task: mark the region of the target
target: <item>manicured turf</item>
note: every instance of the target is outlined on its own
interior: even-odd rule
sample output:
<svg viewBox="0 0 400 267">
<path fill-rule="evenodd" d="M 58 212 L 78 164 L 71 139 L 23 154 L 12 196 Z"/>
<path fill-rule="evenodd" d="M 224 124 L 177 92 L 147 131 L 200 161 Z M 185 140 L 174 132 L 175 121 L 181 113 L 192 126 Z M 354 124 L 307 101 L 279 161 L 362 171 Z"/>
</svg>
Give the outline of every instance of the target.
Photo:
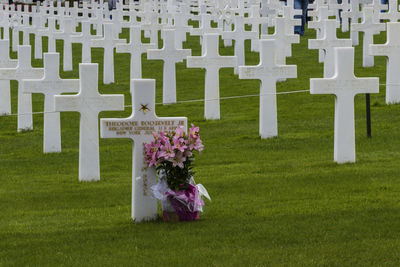
<svg viewBox="0 0 400 267">
<path fill-rule="evenodd" d="M 62 154 L 42 154 L 43 115 L 34 115 L 34 131 L 16 133 L 16 116 L 0 117 L 0 266 L 80 265 L 185 266 L 328 265 L 343 266 L 390 265 L 397 266 L 400 262 L 400 179 L 399 175 L 400 147 L 400 105 L 385 105 L 385 88 L 381 86 L 381 94 L 372 96 L 372 138 L 366 139 L 364 94 L 355 98 L 357 163 L 340 165 L 333 163 L 334 97 L 329 95 L 312 95 L 305 93 L 278 95 L 279 137 L 262 141 L 258 135 L 258 97 L 221 100 L 221 121 L 205 121 L 203 117 L 203 102 L 184 103 L 164 106 L 159 104 L 156 111 L 159 116 L 187 116 L 190 122 L 201 127 L 200 133 L 205 144 L 205 151 L 196 161 L 196 182 L 201 183 L 207 188 L 212 198 L 198 222 L 173 224 L 160 221 L 136 224 L 131 221 L 131 178 L 132 144 L 130 140 L 100 139 L 101 181 L 93 183 L 78 182 L 79 113 L 62 113 Z M 322 64 L 318 63 L 316 50 L 307 50 L 307 39 L 316 37 L 314 31 L 308 30 L 299 44 L 293 45 L 293 57 L 287 59 L 288 64 L 298 64 L 298 79 L 290 79 L 277 85 L 279 92 L 309 89 L 309 77 L 322 77 Z M 93 61 L 99 63 L 99 88 L 101 93 L 124 93 L 126 106 L 130 104 L 129 85 L 129 54 L 115 54 L 115 85 L 102 85 L 102 49 L 92 49 Z M 178 100 L 202 99 L 204 95 L 204 71 L 199 69 L 185 69 L 185 63 L 177 64 Z M 221 70 L 220 93 L 222 97 L 259 93 L 259 82 L 254 80 L 239 80 L 231 68 Z M 356 76 L 378 76 L 383 84 L 385 79 L 385 58 L 375 58 L 376 68 L 361 68 L 361 45 L 356 50 Z M 157 102 L 162 102 L 162 61 L 143 61 L 143 77 L 157 79 Z M 80 57 L 80 45 L 74 45 L 74 72 L 61 73 L 63 78 L 78 78 L 78 64 Z M 250 42 L 246 41 L 246 64 L 258 64 L 258 54 L 249 52 Z M 193 48 L 193 55 L 200 55 L 198 38 L 190 37 L 184 47 Z M 128 108 L 123 112 L 102 112 L 99 117 L 127 117 L 132 111 Z M 34 111 L 43 111 L 43 96 L 33 94 Z M 12 82 L 13 113 L 16 109 L 17 83 Z M 232 55 L 234 49 L 221 47 L 221 54 Z M 374 40 L 382 44 L 386 39 L 384 32 Z M 34 61 L 34 66 L 42 66 L 42 61 Z M 348 33 L 340 34 L 341 37 L 349 37 Z M 62 52 L 62 42 L 57 47 Z"/>
</svg>

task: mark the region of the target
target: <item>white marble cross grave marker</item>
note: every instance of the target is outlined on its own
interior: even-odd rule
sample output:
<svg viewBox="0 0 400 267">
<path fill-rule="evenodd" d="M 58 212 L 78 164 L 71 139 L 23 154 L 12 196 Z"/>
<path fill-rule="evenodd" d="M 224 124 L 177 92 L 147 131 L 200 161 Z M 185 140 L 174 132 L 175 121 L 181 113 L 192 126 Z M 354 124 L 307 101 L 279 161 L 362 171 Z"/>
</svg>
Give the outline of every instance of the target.
<svg viewBox="0 0 400 267">
<path fill-rule="evenodd" d="M 72 47 L 71 36 L 76 35 L 77 35 L 73 30 L 72 22 L 72 18 L 66 17 L 63 22 L 63 31 L 59 33 L 55 34 L 55 40 L 59 39 L 63 40 L 63 70 L 66 71 L 71 71 L 73 70 L 72 61 Z"/>
<path fill-rule="evenodd" d="M 237 55 L 238 66 L 246 65 L 245 64 L 245 40 L 250 39 L 258 39 L 258 33 L 255 31 L 245 31 L 244 24 L 244 18 L 239 16 L 236 16 L 234 20 L 234 27 L 235 27 L 234 31 L 227 31 L 223 32 L 222 37 L 223 35 L 223 39 L 227 39 L 234 40 L 234 53 L 236 57 Z M 235 68 L 235 72 L 237 73 L 238 68 Z"/>
<path fill-rule="evenodd" d="M 286 57 L 290 57 L 292 54 L 291 43 L 299 43 L 300 41 L 299 35 L 293 33 L 289 34 L 286 29 L 287 26 L 285 22 L 284 18 L 276 18 L 275 21 L 276 25 L 274 34 L 270 35 L 262 35 L 261 38 L 264 39 L 272 39 L 276 41 L 276 63 L 280 65 L 286 65 Z"/>
<path fill-rule="evenodd" d="M 192 26 L 189 26 L 187 21 L 186 14 L 180 13 L 182 12 L 176 12 L 174 16 L 174 29 L 176 30 L 175 35 L 176 40 L 175 41 L 176 47 L 177 49 L 181 49 L 183 48 L 182 43 L 186 41 L 186 36 L 188 32 L 192 29 Z"/>
<path fill-rule="evenodd" d="M 191 49 L 177 49 L 175 43 L 175 30 L 167 29 L 163 30 L 164 40 L 164 45 L 162 49 L 152 49 L 148 50 L 148 59 L 161 59 L 164 61 L 163 72 L 163 104 L 176 103 L 176 63 L 181 62 L 187 57 L 191 55 Z"/>
<path fill-rule="evenodd" d="M 235 67 L 237 66 L 237 56 L 220 56 L 218 51 L 219 43 L 219 34 L 205 34 L 203 38 L 204 38 L 204 53 L 200 56 L 191 56 L 187 57 L 187 68 L 205 68 L 206 71 L 205 76 L 205 118 L 208 120 L 213 120 L 220 119 L 219 80 L 219 72 L 220 68 Z"/>
<path fill-rule="evenodd" d="M 333 49 L 336 47 L 351 47 L 353 42 L 349 39 L 338 39 L 336 36 L 336 29 L 337 24 L 336 20 L 325 20 L 325 31 L 323 37 L 320 39 L 309 39 L 308 44 L 309 49 L 324 49 L 325 53 L 324 60 L 324 77 L 331 77 L 335 70 Z"/>
<path fill-rule="evenodd" d="M 113 32 L 113 23 L 104 23 L 104 38 L 94 39 L 91 40 L 91 46 L 94 47 L 104 48 L 104 55 L 103 60 L 104 58 L 103 71 L 103 83 L 106 84 L 114 83 L 114 49 L 117 44 L 125 43 L 125 39 L 115 39 Z"/>
<path fill-rule="evenodd" d="M 252 5 L 250 9 L 250 13 L 249 17 L 244 18 L 244 23 L 246 24 L 250 24 L 251 26 L 251 30 L 256 32 L 257 34 L 257 38 L 251 39 L 251 51 L 258 52 L 259 52 L 259 37 L 260 33 L 259 28 L 260 30 L 260 25 L 264 26 L 269 24 L 269 18 L 267 17 L 261 17 L 260 11 L 260 7 L 257 5 Z"/>
<path fill-rule="evenodd" d="M 39 29 L 38 32 L 39 35 L 48 37 L 48 51 L 46 52 L 56 52 L 56 44 L 55 35 L 58 33 L 62 33 L 62 31 L 56 29 L 56 21 L 54 17 L 49 17 L 48 20 L 48 27 L 43 29 Z"/>
<path fill-rule="evenodd" d="M 55 95 L 60 95 L 63 93 L 75 93 L 79 91 L 79 79 L 61 79 L 59 75 L 59 53 L 44 53 L 44 76 L 42 79 L 28 80 L 30 79 L 23 80 L 23 84 L 24 92 L 29 93 L 40 93 L 45 95 L 44 111 L 43 152 L 48 153 L 61 152 L 61 141 L 60 118 L 60 113 L 55 111 L 54 100 Z"/>
<path fill-rule="evenodd" d="M 388 12 L 381 13 L 380 16 L 381 19 L 386 19 L 390 21 L 391 22 L 398 22 L 400 19 L 399 5 L 397 0 L 388 0 L 389 8 Z"/>
<path fill-rule="evenodd" d="M 379 93 L 379 78 L 357 78 L 354 74 L 354 47 L 336 47 L 334 50 L 334 73 L 329 77 L 315 79 L 310 79 L 310 94 L 335 94 L 335 122 L 334 145 L 334 161 L 340 163 L 355 162 L 356 158 L 355 153 L 355 132 L 354 109 L 354 98 L 356 94 L 373 93 Z"/>
<path fill-rule="evenodd" d="M 18 83 L 18 125 L 17 127 L 19 132 L 25 130 L 33 130 L 32 107 L 32 98 L 31 94 L 23 94 L 23 86 L 22 79 L 38 79 L 43 77 L 44 72 L 43 68 L 32 68 L 31 63 L 31 46 L 18 46 L 18 65 L 14 68 L 0 68 L 0 80 L 16 80 Z"/>
<path fill-rule="evenodd" d="M 8 80 L 1 80 L 0 78 L 0 116 L 5 115 L 7 115 L 11 114 L 11 102 L 10 85 L 10 81 Z M 9 54 L 9 46 L 10 48 L 9 40 L 0 40 L 0 69 L 3 68 L 16 68 L 18 64 L 17 60 L 10 59 Z"/>
<path fill-rule="evenodd" d="M 329 18 L 329 11 L 327 6 L 322 6 L 318 8 L 317 15 L 317 19 L 309 22 L 307 23 L 308 28 L 311 28 L 316 30 L 316 39 L 320 39 L 323 38 L 326 24 L 325 25 L 325 20 Z M 324 58 L 325 54 L 324 50 L 322 49 L 323 48 L 319 49 L 319 61 L 320 63 L 324 62 Z M 339 22 L 335 22 L 337 23 L 337 27 L 339 27 Z"/>
<path fill-rule="evenodd" d="M 357 24 L 353 23 L 351 25 L 351 30 L 357 32 L 361 31 L 364 33 L 363 38 L 363 67 L 374 67 L 374 57 L 368 53 L 369 45 L 373 43 L 373 36 L 380 33 L 380 32 L 385 30 L 387 24 L 379 23 L 379 19 L 374 19 L 374 12 L 373 7 L 364 7 L 363 14 L 363 18 L 362 22 Z"/>
<path fill-rule="evenodd" d="M 101 111 L 124 110 L 124 95 L 101 95 L 98 91 L 98 64 L 80 63 L 79 68 L 80 85 L 79 93 L 75 95 L 62 95 L 55 96 L 55 111 L 74 111 L 80 113 L 79 161 L 79 180 L 82 181 L 100 180 L 99 155 L 98 115 Z"/>
<path fill-rule="evenodd" d="M 260 40 L 260 63 L 256 66 L 239 66 L 239 79 L 258 79 L 261 81 L 260 86 L 260 98 L 259 121 L 259 133 L 262 138 L 270 138 L 278 135 L 277 109 L 276 92 L 276 82 L 283 78 L 297 78 L 297 65 L 277 65 L 275 60 L 276 42 L 273 40 Z"/>
<path fill-rule="evenodd" d="M 154 219 L 156 219 L 158 214 L 157 205 L 157 200 L 150 194 L 150 187 L 156 183 L 156 175 L 155 168 L 149 168 L 144 160 L 144 156 L 145 152 L 144 147 L 146 143 L 150 143 L 154 138 L 152 132 L 174 132 L 178 126 L 181 126 L 186 133 L 187 129 L 187 117 L 166 117 L 160 118 L 155 115 L 155 80 L 143 79 L 133 79 L 131 82 L 132 108 L 132 114 L 129 118 L 101 119 L 101 138 L 130 138 L 134 141 L 133 148 L 132 171 L 132 219 L 137 222 Z"/>
<path fill-rule="evenodd" d="M 400 75 L 399 71 L 400 67 L 400 22 L 387 22 L 387 42 L 384 44 L 380 44 L 370 45 L 369 50 L 371 55 L 376 56 L 387 56 L 386 77 L 386 103 L 391 104 L 400 103 Z"/>
<path fill-rule="evenodd" d="M 82 54 L 81 63 L 91 63 L 91 42 L 93 39 L 97 39 L 101 38 L 97 36 L 92 36 L 90 30 L 91 25 L 88 21 L 83 21 L 82 24 L 82 30 L 80 34 L 75 35 L 71 36 L 71 43 L 78 43 L 82 44 Z"/>
<path fill-rule="evenodd" d="M 156 45 L 149 43 L 141 43 L 141 30 L 140 26 L 130 26 L 130 42 L 126 44 L 117 44 L 116 49 L 116 53 L 128 53 L 131 55 L 130 70 L 130 79 L 138 79 L 142 78 L 142 54 L 146 53 L 150 49 L 156 49 Z"/>
</svg>

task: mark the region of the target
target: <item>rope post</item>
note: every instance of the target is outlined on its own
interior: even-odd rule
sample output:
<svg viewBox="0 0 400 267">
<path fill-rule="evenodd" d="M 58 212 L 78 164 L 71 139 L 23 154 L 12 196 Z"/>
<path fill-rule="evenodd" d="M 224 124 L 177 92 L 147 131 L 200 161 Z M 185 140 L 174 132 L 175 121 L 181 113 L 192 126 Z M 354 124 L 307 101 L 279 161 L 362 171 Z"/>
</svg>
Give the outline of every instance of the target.
<svg viewBox="0 0 400 267">
<path fill-rule="evenodd" d="M 370 138 L 371 138 L 371 118 L 370 101 L 370 94 L 366 94 L 366 115 L 367 131 L 367 137 Z"/>
</svg>

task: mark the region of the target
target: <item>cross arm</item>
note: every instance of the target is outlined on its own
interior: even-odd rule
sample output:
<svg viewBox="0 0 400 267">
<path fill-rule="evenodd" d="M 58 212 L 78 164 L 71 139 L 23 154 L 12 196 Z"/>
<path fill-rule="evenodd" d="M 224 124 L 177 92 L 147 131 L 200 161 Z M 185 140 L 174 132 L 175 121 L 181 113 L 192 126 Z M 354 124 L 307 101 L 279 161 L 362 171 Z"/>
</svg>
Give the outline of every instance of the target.
<svg viewBox="0 0 400 267">
<path fill-rule="evenodd" d="M 23 85 L 24 91 L 28 93 L 41 93 L 46 94 L 46 92 L 55 94 L 70 93 L 75 93 L 79 92 L 79 79 L 68 79 L 62 80 L 60 79 L 56 81 L 37 80 L 31 79 L 23 79 Z"/>
<path fill-rule="evenodd" d="M 25 77 L 23 78 L 30 79 L 39 79 L 43 78 L 44 74 L 44 69 L 42 68 L 33 68 L 29 70 L 30 73 L 25 75 Z"/>
<path fill-rule="evenodd" d="M 325 40 L 321 39 L 309 39 L 308 42 L 308 49 L 321 49 L 326 47 L 326 43 Z"/>
<path fill-rule="evenodd" d="M 239 79 L 261 79 L 264 73 L 264 72 L 263 68 L 258 65 L 256 66 L 239 66 Z"/>
<path fill-rule="evenodd" d="M 187 57 L 191 55 L 191 50 L 187 49 L 184 49 L 172 51 L 156 50 L 150 49 L 147 52 L 147 58 L 150 59 L 161 59 L 159 60 L 172 59 L 176 62 L 180 62 L 187 58 Z"/>
<path fill-rule="evenodd" d="M 147 57 L 148 59 L 157 60 L 164 60 L 168 55 L 165 50 L 161 49 L 149 49 L 147 52 Z"/>
<path fill-rule="evenodd" d="M 17 75 L 16 69 L 12 68 L 0 68 L 0 79 L 7 80 L 14 80 L 16 77 L 16 73 Z"/>
<path fill-rule="evenodd" d="M 275 73 L 278 78 L 297 78 L 297 66 L 295 65 L 285 65 L 283 66 L 277 66 L 273 68 L 273 73 Z"/>
<path fill-rule="evenodd" d="M 187 68 L 205 68 L 208 61 L 204 56 L 188 56 L 187 59 L 187 63 L 186 61 Z"/>
<path fill-rule="evenodd" d="M 223 56 L 222 59 L 223 57 L 223 62 L 220 63 L 221 68 L 237 67 L 236 66 L 238 65 L 237 56 Z"/>
<path fill-rule="evenodd" d="M 78 94 L 74 95 L 57 95 L 54 97 L 55 105 L 55 111 L 71 111 L 80 112 L 80 108 L 82 100 L 81 96 Z"/>
<path fill-rule="evenodd" d="M 116 52 L 119 53 L 127 53 L 131 54 L 134 52 L 132 51 L 138 48 L 134 47 L 130 44 L 117 44 L 116 47 Z"/>
<path fill-rule="evenodd" d="M 145 43 L 147 44 L 142 44 L 139 49 L 140 49 L 141 54 L 146 53 L 147 53 L 148 50 L 153 49 L 157 49 L 157 45 L 153 43 Z"/>
<path fill-rule="evenodd" d="M 389 53 L 389 49 L 387 45 L 388 44 L 370 44 L 369 47 L 369 54 L 375 56 L 388 56 L 390 52 Z"/>
<path fill-rule="evenodd" d="M 94 39 L 90 40 L 90 45 L 93 47 L 97 47 L 104 48 L 105 41 L 102 37 L 101 39 Z"/>
<path fill-rule="evenodd" d="M 119 95 L 115 94 L 110 94 L 108 95 L 102 95 L 101 98 L 101 102 L 103 102 L 99 105 L 101 106 L 103 110 L 111 111 L 115 111 L 124 110 L 124 95 L 120 94 Z"/>
<path fill-rule="evenodd" d="M 330 78 L 314 78 L 310 79 L 310 94 L 332 94 L 336 95 L 345 94 L 350 94 L 357 95 L 355 94 L 374 93 L 379 93 L 379 78 L 367 77 L 369 78 L 355 78 L 348 80 L 337 80 L 337 77 Z"/>
</svg>

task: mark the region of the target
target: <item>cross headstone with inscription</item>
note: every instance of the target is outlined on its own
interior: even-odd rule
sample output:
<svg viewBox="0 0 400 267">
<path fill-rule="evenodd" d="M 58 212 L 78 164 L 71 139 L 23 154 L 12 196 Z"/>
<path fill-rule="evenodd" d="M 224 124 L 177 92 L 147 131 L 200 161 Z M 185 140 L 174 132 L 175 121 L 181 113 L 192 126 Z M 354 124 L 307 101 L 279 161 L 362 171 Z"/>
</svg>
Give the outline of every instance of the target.
<svg viewBox="0 0 400 267">
<path fill-rule="evenodd" d="M 204 40 L 204 53 L 200 56 L 191 56 L 187 57 L 187 68 L 203 68 L 206 70 L 205 77 L 205 119 L 220 119 L 219 80 L 219 72 L 220 68 L 235 67 L 237 66 L 237 56 L 220 56 L 218 51 L 219 45 L 219 34 L 206 34 L 203 36 Z"/>
<path fill-rule="evenodd" d="M 219 25 L 219 28 L 222 28 L 224 32 L 225 31 L 231 31 L 233 18 L 234 16 L 234 12 L 229 5 L 230 4 L 226 4 L 223 9 L 220 10 L 218 19 L 222 22 L 222 25 Z M 232 46 L 232 40 L 230 39 L 224 39 L 224 45 L 225 47 L 229 46 Z"/>
<path fill-rule="evenodd" d="M 287 24 L 286 26 L 285 22 L 283 18 L 276 18 L 275 21 L 276 25 L 274 34 L 270 35 L 262 35 L 261 38 L 264 39 L 272 39 L 276 41 L 276 63 L 279 65 L 285 65 L 286 63 L 286 57 L 287 57 L 291 56 L 292 52 L 291 51 L 291 44 L 294 43 L 299 43 L 299 35 L 295 35 L 294 33 L 289 34 L 286 30 Z"/>
<path fill-rule="evenodd" d="M 362 14 L 360 11 L 360 1 L 358 0 L 352 0 L 350 3 L 351 7 L 349 13 L 349 17 L 352 23 L 358 23 L 360 18 L 362 18 Z M 352 31 L 350 33 L 350 38 L 352 41 L 352 45 L 355 46 L 359 45 L 359 36 L 358 32 Z M 346 14 L 346 12 L 342 12 L 345 14 Z"/>
<path fill-rule="evenodd" d="M 115 39 L 113 32 L 113 24 L 109 23 L 104 23 L 104 37 L 97 39 L 91 39 L 91 47 L 95 47 L 104 48 L 103 80 L 104 84 L 109 84 L 114 82 L 114 48 L 119 44 L 125 43 L 125 39 Z"/>
<path fill-rule="evenodd" d="M 375 93 L 379 92 L 379 78 L 357 78 L 354 74 L 354 47 L 336 47 L 334 50 L 334 73 L 329 77 L 314 79 L 310 79 L 310 94 L 335 94 L 335 117 L 334 150 L 334 161 L 340 163 L 355 162 L 356 158 L 355 153 L 355 131 L 354 108 L 354 98 L 356 94 Z"/>
<path fill-rule="evenodd" d="M 154 168 L 148 168 L 144 156 L 145 152 L 144 147 L 146 143 L 150 143 L 154 138 L 152 133 L 162 131 L 171 133 L 180 125 L 186 133 L 187 129 L 187 118 L 183 117 L 166 117 L 160 118 L 155 115 L 155 80 L 137 79 L 131 80 L 132 108 L 132 114 L 129 118 L 101 119 L 101 138 L 129 138 L 133 140 L 132 179 L 132 219 L 137 222 L 154 219 L 156 219 L 158 214 L 157 205 L 157 201 L 152 195 L 150 189 L 156 182 L 156 173 Z"/>
<path fill-rule="evenodd" d="M 302 23 L 300 18 L 295 18 L 295 15 L 300 15 L 302 14 L 302 10 L 296 9 L 290 6 L 287 6 L 283 7 L 283 17 L 286 25 L 285 28 L 287 34 L 293 34 L 294 32 L 294 27 L 297 26 L 301 26 Z"/>
<path fill-rule="evenodd" d="M 60 95 L 63 93 L 75 93 L 79 91 L 79 80 L 75 79 L 61 79 L 59 75 L 59 53 L 44 53 L 44 77 L 41 79 L 31 80 L 27 79 L 23 80 L 23 84 L 24 92 L 29 93 L 37 93 L 44 94 L 44 114 L 43 149 L 44 153 L 61 152 L 61 141 L 60 118 L 60 113 L 55 111 L 54 100 L 55 95 Z"/>
<path fill-rule="evenodd" d="M 309 39 L 308 45 L 309 49 L 324 49 L 325 53 L 324 60 L 324 77 L 331 77 L 335 70 L 333 49 L 336 47 L 351 47 L 352 43 L 351 39 L 338 39 L 336 36 L 337 20 L 325 20 L 325 29 L 323 37 L 320 39 Z"/>
<path fill-rule="evenodd" d="M 311 28 L 316 30 L 316 39 L 319 39 L 323 38 L 325 30 L 325 20 L 329 18 L 329 11 L 327 6 L 320 6 L 318 10 L 317 15 L 317 19 L 312 21 L 308 22 L 308 28 Z M 323 48 L 319 49 L 319 61 L 320 63 L 324 62 L 324 59 L 325 53 Z M 337 21 L 337 27 L 339 27 L 339 23 Z"/>
<path fill-rule="evenodd" d="M 388 0 L 389 8 L 388 12 L 383 12 L 385 13 L 380 14 L 380 18 L 383 19 L 388 20 L 391 22 L 398 22 L 400 19 L 399 5 L 397 0 L 390 0 L 389 2 Z"/>
<path fill-rule="evenodd" d="M 11 102 L 10 85 L 10 81 L 8 80 L 4 80 L 0 79 L 0 116 L 5 115 L 7 115 L 11 114 Z M 18 61 L 16 60 L 10 59 L 9 54 L 9 49 L 10 45 L 9 40 L 0 40 L 0 69 L 5 68 L 16 68 L 18 63 Z"/>
<path fill-rule="evenodd" d="M 63 21 L 63 31 L 58 33 L 59 34 L 55 34 L 55 39 L 57 40 L 58 39 L 63 40 L 63 70 L 66 71 L 72 71 L 73 68 L 72 63 L 72 47 L 71 36 L 76 35 L 78 35 L 74 32 L 72 24 L 73 26 L 72 18 L 66 17 L 65 17 Z"/>
<path fill-rule="evenodd" d="M 192 26 L 189 26 L 188 23 L 186 16 L 182 13 L 178 12 L 176 14 L 175 12 L 174 23 L 175 35 L 176 41 L 175 39 L 176 48 L 178 49 L 182 49 L 182 43 L 186 41 L 186 36 L 188 32 L 192 29 Z"/>
<path fill-rule="evenodd" d="M 200 16 L 201 18 L 200 24 L 198 28 L 192 28 L 190 31 L 190 35 L 199 36 L 200 36 L 201 45 L 202 49 L 202 53 L 203 53 L 204 41 L 204 35 L 213 33 L 214 34 L 222 34 L 222 29 L 220 28 L 213 28 L 211 25 L 211 19 L 212 19 L 210 14 L 204 14 Z"/>
<path fill-rule="evenodd" d="M 40 13 L 38 13 L 34 15 L 32 19 L 32 26 L 33 30 L 35 47 L 34 50 L 34 58 L 37 59 L 42 59 L 43 57 L 42 53 L 43 55 L 42 49 L 43 51 L 42 42 L 42 36 L 38 33 L 39 29 L 43 29 L 44 27 L 44 18 L 40 16 Z"/>
<path fill-rule="evenodd" d="M 126 44 L 117 44 L 116 49 L 116 53 L 128 53 L 131 55 L 130 72 L 130 79 L 138 79 L 142 78 L 142 54 L 146 53 L 150 49 L 155 49 L 157 45 L 149 43 L 141 43 L 141 30 L 140 26 L 130 26 L 130 42 Z"/>
<path fill-rule="evenodd" d="M 19 30 L 23 32 L 23 45 L 30 45 L 30 28 L 32 28 L 32 26 L 30 24 L 29 19 L 30 19 L 29 15 L 25 14 L 23 14 L 22 17 L 22 24 L 19 28 Z"/>
<path fill-rule="evenodd" d="M 370 45 L 369 50 L 370 54 L 374 56 L 383 56 L 387 57 L 386 76 L 386 103 L 389 104 L 400 103 L 400 77 L 399 73 L 400 65 L 400 22 L 388 22 L 387 25 L 387 42 L 383 44 Z"/>
<path fill-rule="evenodd" d="M 79 181 L 85 181 L 100 180 L 99 154 L 98 116 L 101 111 L 124 110 L 124 95 L 101 95 L 98 91 L 98 64 L 93 64 L 81 63 L 79 66 L 79 74 L 80 80 L 79 93 L 75 95 L 61 95 L 55 96 L 55 111 L 71 111 L 80 113 L 79 161 Z"/>
<path fill-rule="evenodd" d="M 385 30 L 385 24 L 379 22 L 378 18 L 374 19 L 374 12 L 373 7 L 364 7 L 363 14 L 363 18 L 362 23 L 358 24 L 351 24 L 352 31 L 361 31 L 364 33 L 363 36 L 363 67 L 370 67 L 374 66 L 374 57 L 368 54 L 369 45 L 373 43 L 373 36 L 380 33 L 380 32 Z"/>
<path fill-rule="evenodd" d="M 162 49 L 155 50 L 152 49 L 148 50 L 148 59 L 161 59 L 164 61 L 163 72 L 163 102 L 164 104 L 176 102 L 176 63 L 181 62 L 187 57 L 191 55 L 191 49 L 177 49 L 175 43 L 175 30 L 167 29 L 163 30 L 164 36 L 164 45 Z"/>
<path fill-rule="evenodd" d="M 22 79 L 38 79 L 43 77 L 44 71 L 42 68 L 32 68 L 31 63 L 31 46 L 18 46 L 18 65 L 14 68 L 0 68 L 0 80 L 16 80 L 18 83 L 18 120 L 17 125 L 18 131 L 29 130 L 33 129 L 32 108 L 32 98 L 31 94 L 27 94 L 23 93 L 23 88 Z"/>
<path fill-rule="evenodd" d="M 49 17 L 48 20 L 48 27 L 43 29 L 39 29 L 37 33 L 41 36 L 47 36 L 48 40 L 48 52 L 56 52 L 56 45 L 55 34 L 60 33 L 62 33 L 62 31 L 56 29 L 56 21 L 54 17 Z"/>
<path fill-rule="evenodd" d="M 234 44 L 234 53 L 236 57 L 237 55 L 238 66 L 245 65 L 245 40 L 250 39 L 258 39 L 259 37 L 257 32 L 255 31 L 245 31 L 244 24 L 244 18 L 239 16 L 236 16 L 234 20 L 234 31 L 229 31 L 223 32 L 223 39 L 227 38 L 235 41 Z M 237 73 L 238 68 L 235 68 L 235 72 Z"/>
<path fill-rule="evenodd" d="M 262 138 L 270 138 L 278 135 L 277 109 L 276 92 L 276 82 L 283 78 L 297 78 L 297 66 L 293 65 L 276 65 L 275 58 L 276 42 L 273 40 L 260 40 L 260 63 L 256 66 L 239 66 L 239 79 L 260 79 L 260 98 L 259 121 L 259 133 Z"/>
<path fill-rule="evenodd" d="M 85 21 L 83 22 L 82 23 L 82 32 L 79 34 L 71 36 L 71 43 L 78 43 L 82 44 L 82 56 L 81 63 L 91 63 L 91 43 L 93 39 L 98 39 L 102 37 L 100 37 L 91 35 L 90 30 L 91 25 L 89 22 Z"/>
<path fill-rule="evenodd" d="M 250 9 L 250 13 L 249 17 L 244 18 L 244 23 L 246 24 L 250 24 L 252 28 L 251 29 L 257 33 L 257 38 L 255 38 L 251 39 L 251 51 L 259 52 L 259 40 L 260 30 L 259 32 L 260 25 L 268 25 L 269 21 L 269 17 L 261 17 L 260 14 L 260 7 L 257 5 L 252 5 Z"/>
</svg>

